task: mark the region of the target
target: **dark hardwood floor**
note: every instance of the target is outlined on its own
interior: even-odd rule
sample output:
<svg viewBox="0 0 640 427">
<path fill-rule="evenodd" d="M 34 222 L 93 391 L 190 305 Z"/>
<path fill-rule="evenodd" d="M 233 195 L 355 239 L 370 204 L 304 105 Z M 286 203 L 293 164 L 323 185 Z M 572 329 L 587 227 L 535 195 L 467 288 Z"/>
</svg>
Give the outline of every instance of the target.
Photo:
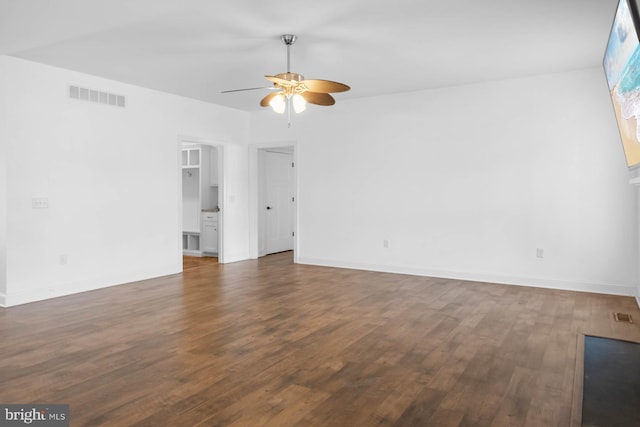
<svg viewBox="0 0 640 427">
<path fill-rule="evenodd" d="M 292 264 L 291 252 L 233 264 L 205 263 L 185 269 L 185 273 L 0 310 L 0 403 L 70 403 L 72 426 L 467 426 L 566 426 L 570 423 L 578 332 L 640 340 L 639 325 L 616 323 L 612 311 L 628 312 L 640 320 L 640 313 L 633 298 L 309 266 Z"/>
<path fill-rule="evenodd" d="M 218 263 L 218 257 L 211 257 L 207 256 L 205 257 L 183 256 L 183 270 L 187 270 L 192 268 L 196 268 Z"/>
</svg>

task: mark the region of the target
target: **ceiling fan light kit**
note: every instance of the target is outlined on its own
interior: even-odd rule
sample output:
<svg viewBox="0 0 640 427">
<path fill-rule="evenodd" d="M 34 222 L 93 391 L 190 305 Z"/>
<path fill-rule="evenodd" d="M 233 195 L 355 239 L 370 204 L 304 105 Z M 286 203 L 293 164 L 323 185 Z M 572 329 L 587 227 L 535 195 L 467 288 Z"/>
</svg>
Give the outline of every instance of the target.
<svg viewBox="0 0 640 427">
<path fill-rule="evenodd" d="M 292 108 L 297 113 L 303 112 L 306 108 L 307 103 L 324 106 L 335 105 L 335 99 L 329 94 L 332 93 L 348 91 L 350 87 L 342 83 L 326 80 L 305 80 L 303 75 L 290 72 L 290 49 L 297 39 L 297 36 L 292 34 L 285 34 L 280 37 L 287 49 L 287 71 L 273 76 L 266 75 L 265 78 L 273 83 L 273 87 L 265 88 L 277 90 L 265 96 L 260 102 L 261 107 L 271 107 L 276 113 L 281 114 L 288 113 L 290 128 Z M 264 89 L 262 88 L 249 88 L 247 89 L 241 89 L 225 91 L 223 93 L 247 90 Z"/>
</svg>

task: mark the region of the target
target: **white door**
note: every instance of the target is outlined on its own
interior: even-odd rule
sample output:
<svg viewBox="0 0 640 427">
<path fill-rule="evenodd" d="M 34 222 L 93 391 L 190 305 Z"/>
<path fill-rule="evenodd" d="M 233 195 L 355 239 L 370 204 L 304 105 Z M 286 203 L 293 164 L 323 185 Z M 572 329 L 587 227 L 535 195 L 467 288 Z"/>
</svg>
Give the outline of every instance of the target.
<svg viewBox="0 0 640 427">
<path fill-rule="evenodd" d="M 293 154 L 265 152 L 265 206 L 262 208 L 266 210 L 266 254 L 293 250 Z"/>
</svg>

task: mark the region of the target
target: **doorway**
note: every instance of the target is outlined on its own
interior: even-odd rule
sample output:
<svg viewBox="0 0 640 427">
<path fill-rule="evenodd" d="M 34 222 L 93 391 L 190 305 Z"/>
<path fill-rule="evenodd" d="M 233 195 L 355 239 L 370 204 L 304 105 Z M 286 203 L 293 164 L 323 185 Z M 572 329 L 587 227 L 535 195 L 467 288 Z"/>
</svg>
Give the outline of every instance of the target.
<svg viewBox="0 0 640 427">
<path fill-rule="evenodd" d="M 259 194 L 258 201 L 259 245 L 259 256 L 294 250 L 295 223 L 294 154 L 293 146 L 258 149 Z"/>
<path fill-rule="evenodd" d="M 200 258 L 204 262 L 206 258 L 216 262 L 223 262 L 224 245 L 223 224 L 223 173 L 222 169 L 223 161 L 223 147 L 215 145 L 210 142 L 191 138 L 179 140 L 181 191 L 179 198 L 181 206 L 181 218 L 183 271 L 185 267 L 185 255 L 195 262 L 194 256 Z"/>
</svg>

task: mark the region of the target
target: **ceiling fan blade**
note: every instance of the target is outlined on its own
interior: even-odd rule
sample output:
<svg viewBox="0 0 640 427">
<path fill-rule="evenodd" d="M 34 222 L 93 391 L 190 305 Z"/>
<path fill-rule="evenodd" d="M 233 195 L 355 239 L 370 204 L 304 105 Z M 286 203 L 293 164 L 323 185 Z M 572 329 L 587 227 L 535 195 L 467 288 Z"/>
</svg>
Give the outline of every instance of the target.
<svg viewBox="0 0 640 427">
<path fill-rule="evenodd" d="M 303 80 L 299 83 L 302 84 L 311 92 L 326 93 L 331 93 L 348 91 L 350 88 L 349 86 L 341 83 L 325 80 L 320 80 L 315 79 L 311 80 Z"/>
<path fill-rule="evenodd" d="M 282 92 L 272 92 L 264 97 L 260 102 L 260 106 L 264 107 L 268 107 L 271 100 L 272 99 L 276 96 L 280 94 Z"/>
<path fill-rule="evenodd" d="M 326 93 L 321 93 L 306 91 L 299 94 L 309 103 L 324 106 L 329 106 L 335 104 L 335 99 L 330 95 Z"/>
<path fill-rule="evenodd" d="M 300 82 L 296 81 L 292 81 L 279 78 L 278 77 L 265 75 L 266 79 L 282 86 L 295 86 Z"/>
<path fill-rule="evenodd" d="M 261 87 L 247 88 L 230 90 L 226 90 L 219 92 L 222 93 L 228 93 L 244 91 L 261 90 L 273 90 L 277 89 L 277 88 L 270 86 L 268 87 Z"/>
</svg>

